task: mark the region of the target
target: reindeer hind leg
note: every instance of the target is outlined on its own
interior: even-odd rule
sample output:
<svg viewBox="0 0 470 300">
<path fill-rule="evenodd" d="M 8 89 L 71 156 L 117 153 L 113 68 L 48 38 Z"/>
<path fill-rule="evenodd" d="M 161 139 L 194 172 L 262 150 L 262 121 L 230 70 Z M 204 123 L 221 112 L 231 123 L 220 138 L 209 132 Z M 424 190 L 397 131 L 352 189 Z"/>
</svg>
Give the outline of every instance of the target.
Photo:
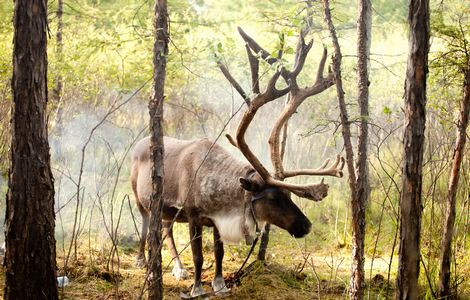
<svg viewBox="0 0 470 300">
<path fill-rule="evenodd" d="M 137 205 L 140 212 L 142 216 L 142 225 L 140 241 L 139 247 L 139 251 L 138 255 L 136 259 L 136 264 L 139 268 L 143 268 L 146 267 L 147 262 L 146 261 L 145 253 L 145 249 L 148 231 L 149 226 L 150 212 L 145 209 L 141 203 L 137 200 Z"/>
<path fill-rule="evenodd" d="M 172 259 L 174 262 L 174 266 L 172 270 L 172 274 L 177 280 L 186 279 L 189 277 L 189 273 L 184 267 L 181 261 L 178 253 L 176 247 L 173 235 L 173 229 L 170 221 L 163 221 L 163 228 L 164 236 L 166 236 L 165 241 L 168 248 L 169 248 Z"/>
</svg>

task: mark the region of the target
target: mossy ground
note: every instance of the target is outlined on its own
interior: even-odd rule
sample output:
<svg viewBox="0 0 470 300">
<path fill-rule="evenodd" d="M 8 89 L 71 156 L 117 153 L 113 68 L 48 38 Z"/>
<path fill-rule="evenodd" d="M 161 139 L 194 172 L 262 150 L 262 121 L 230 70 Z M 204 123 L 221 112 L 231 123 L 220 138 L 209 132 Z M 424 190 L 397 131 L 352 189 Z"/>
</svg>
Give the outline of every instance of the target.
<svg viewBox="0 0 470 300">
<path fill-rule="evenodd" d="M 333 243 L 320 245 L 313 236 L 298 240 L 294 239 L 282 230 L 274 229 L 271 235 L 267 259 L 265 263 L 256 262 L 250 265 L 249 271 L 241 280 L 241 285 L 233 286 L 229 294 L 210 298 L 242 299 L 347 299 L 351 264 L 349 247 Z M 136 267 L 137 240 L 128 240 L 119 247 L 119 259 L 109 260 L 109 246 L 94 247 L 99 243 L 92 243 L 92 247 L 83 244 L 79 247 L 76 259 L 70 261 L 67 275 L 70 279 L 70 284 L 60 289 L 61 299 L 138 299 L 142 295 L 146 296 L 143 286 L 146 270 Z M 390 257 L 375 257 L 371 272 L 371 257 L 367 256 L 365 261 L 366 277 L 366 286 L 365 293 L 366 299 L 393 299 L 397 259 L 394 257 L 389 279 L 388 276 L 388 265 Z M 172 264 L 168 249 L 164 247 L 162 253 L 165 268 L 163 276 L 165 299 L 180 299 L 180 293 L 189 293 L 192 285 L 192 257 L 189 245 L 183 241 L 187 239 L 184 225 L 178 225 L 176 237 L 182 260 L 190 273 L 190 279 L 178 281 L 171 275 Z M 225 245 L 224 276 L 228 281 L 240 267 L 247 255 L 250 247 L 243 245 L 232 246 Z M 205 291 L 211 291 L 210 283 L 214 275 L 214 261 L 212 250 L 211 230 L 207 228 L 203 242 L 204 254 L 203 279 Z M 64 253 L 63 248 L 58 247 L 58 259 L 59 275 L 63 275 Z M 460 299 L 470 299 L 467 287 L 469 283 L 464 280 L 460 287 Z M 422 283 L 422 299 L 431 299 L 427 286 Z M 469 268 L 462 257 L 461 268 Z M 0 276 L 4 278 L 4 269 L 0 266 Z M 426 278 L 423 273 L 419 280 L 425 282 Z M 250 261 L 254 261 L 256 255 L 257 247 Z M 1 280 L 1 290 L 4 286 L 4 280 Z"/>
<path fill-rule="evenodd" d="M 329 299 L 347 298 L 347 292 L 350 264 L 349 254 L 343 249 L 338 249 L 337 253 L 326 253 L 314 250 L 311 246 L 311 241 L 295 240 L 280 230 L 273 230 L 266 263 L 256 262 L 250 265 L 249 271 L 241 280 L 241 285 L 231 287 L 230 293 L 223 296 L 212 298 L 239 299 Z M 64 299 L 138 299 L 142 292 L 146 270 L 135 267 L 135 257 L 137 253 L 137 245 L 135 244 L 119 247 L 119 264 L 116 258 L 113 265 L 109 260 L 109 251 L 93 249 L 83 246 L 79 247 L 77 259 L 70 262 L 68 275 L 71 283 L 59 291 Z M 189 293 L 192 283 L 192 279 L 177 281 L 171 274 L 172 263 L 166 246 L 162 252 L 164 264 L 164 283 L 165 299 L 180 299 L 180 292 Z M 392 292 L 386 282 L 387 265 L 377 257 L 372 276 L 376 276 L 370 288 L 373 299 L 388 299 Z M 225 246 L 224 275 L 227 280 L 238 270 L 249 251 L 249 246 Z M 204 241 L 204 253 L 203 280 L 206 291 L 211 291 L 210 283 L 214 275 L 214 262 L 210 229 L 207 229 Z M 190 272 L 190 278 L 193 272 L 191 252 L 187 244 L 179 243 L 178 248 L 185 249 L 181 255 L 183 262 Z M 59 249 L 58 258 L 59 276 L 63 271 L 64 256 Z M 251 263 L 256 257 L 257 247 L 250 261 Z M 3 278 L 3 269 L 0 270 Z"/>
<path fill-rule="evenodd" d="M 249 261 L 249 271 L 241 280 L 240 284 L 232 287 L 228 294 L 212 298 L 237 299 L 347 299 L 351 265 L 350 246 L 346 243 L 332 241 L 319 231 L 322 226 L 316 226 L 306 238 L 296 239 L 289 236 L 285 231 L 275 227 L 271 233 L 266 263 L 254 262 L 258 246 Z M 70 284 L 59 290 L 62 299 L 134 299 L 147 298 L 143 285 L 145 278 L 145 270 L 136 267 L 135 260 L 139 243 L 134 236 L 121 237 L 118 248 L 119 258 L 110 259 L 110 246 L 106 239 L 98 237 L 80 237 L 76 259 L 70 259 L 67 275 L 70 279 Z M 366 299 L 393 299 L 398 258 L 394 255 L 389 275 L 390 256 L 385 251 L 375 256 L 372 265 L 371 252 L 366 252 L 365 268 L 366 284 L 365 293 Z M 190 272 L 190 279 L 178 281 L 170 274 L 173 266 L 168 249 L 164 247 L 162 252 L 164 267 L 163 276 L 165 299 L 180 299 L 180 293 L 189 293 L 191 289 L 193 272 L 191 251 L 188 242 L 187 225 L 178 223 L 175 227 L 175 237 L 182 261 Z M 228 282 L 241 266 L 251 247 L 244 245 L 225 245 L 224 276 Z M 210 284 L 214 275 L 215 264 L 212 249 L 212 229 L 205 229 L 203 241 L 204 261 L 202 278 L 206 292 L 212 291 Z M 68 248 L 68 244 L 64 247 L 58 243 L 57 254 L 58 276 L 64 275 L 64 258 Z M 422 267 L 420 280 L 422 299 L 433 299 Z M 460 274 L 470 274 L 468 256 L 460 255 L 457 259 Z M 459 299 L 470 299 L 469 282 L 462 277 L 459 288 Z M 0 266 L 0 289 L 4 288 L 4 269 Z M 435 265 L 431 274 L 433 282 L 437 282 Z"/>
</svg>

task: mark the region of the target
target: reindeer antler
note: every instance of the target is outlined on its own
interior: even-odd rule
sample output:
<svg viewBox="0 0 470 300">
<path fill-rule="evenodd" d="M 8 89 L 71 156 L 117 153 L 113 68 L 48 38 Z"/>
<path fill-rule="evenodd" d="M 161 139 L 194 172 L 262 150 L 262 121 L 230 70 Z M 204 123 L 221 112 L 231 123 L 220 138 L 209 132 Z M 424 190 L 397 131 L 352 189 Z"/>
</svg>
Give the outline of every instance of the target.
<svg viewBox="0 0 470 300">
<path fill-rule="evenodd" d="M 323 175 L 341 177 L 343 176 L 342 168 L 344 167 L 344 158 L 337 157 L 336 162 L 332 167 L 325 169 L 329 162 L 328 160 L 318 169 L 305 169 L 293 171 L 284 171 L 282 157 L 280 146 L 280 136 L 282 128 L 285 127 L 288 121 L 296 111 L 298 107 L 302 104 L 304 100 L 311 96 L 318 94 L 322 92 L 334 84 L 333 74 L 330 71 L 326 78 L 323 77 L 324 68 L 327 55 L 326 49 L 324 49 L 322 58 L 318 68 L 316 81 L 312 86 L 303 88 L 291 89 L 289 96 L 290 101 L 286 105 L 283 111 L 275 123 L 272 129 L 269 140 L 271 159 L 277 178 L 285 178 L 300 175 Z M 289 79 L 293 87 L 297 87 L 297 76 L 299 73 L 298 68 L 296 67 L 293 72 L 289 72 Z M 307 53 L 298 55 L 298 60 L 304 60 Z M 304 43 L 302 37 L 298 43 Z M 296 66 L 303 65 L 296 62 Z M 302 50 L 302 46 L 297 48 Z"/>
<path fill-rule="evenodd" d="M 334 84 L 333 75 L 330 71 L 326 79 L 322 77 L 327 54 L 325 49 L 318 69 L 316 82 L 310 87 L 300 89 L 297 84 L 297 77 L 303 67 L 308 53 L 312 46 L 313 42 L 305 43 L 303 33 L 301 33 L 297 46 L 293 71 L 289 71 L 283 66 L 271 77 L 264 92 L 260 93 L 259 80 L 259 60 L 253 55 L 252 50 L 269 64 L 272 65 L 279 60 L 274 58 L 255 41 L 240 28 L 237 29 L 246 43 L 246 48 L 251 70 L 253 98 L 248 99 L 247 95 L 230 74 L 225 66 L 219 62 L 219 66 L 227 79 L 245 100 L 248 106 L 241 119 L 238 127 L 235 140 L 230 135 L 226 135 L 232 145 L 236 146 L 268 185 L 284 188 L 303 198 L 319 201 L 325 197 L 329 186 L 322 181 L 317 184 L 294 184 L 281 181 L 285 178 L 300 175 L 321 175 L 341 177 L 344 164 L 344 159 L 338 156 L 335 163 L 330 168 L 326 168 L 330 160 L 327 160 L 320 169 L 304 169 L 287 172 L 283 170 L 279 139 L 281 130 L 298 107 L 306 98 L 321 92 Z M 288 93 L 290 101 L 286 105 L 284 110 L 276 121 L 271 133 L 269 140 L 271 158 L 275 171 L 275 176 L 278 180 L 274 178 L 250 149 L 245 140 L 245 134 L 257 111 L 261 106 Z M 289 87 L 282 90 L 277 90 L 275 85 L 281 75 Z M 279 57 L 283 54 L 279 52 Z"/>
</svg>

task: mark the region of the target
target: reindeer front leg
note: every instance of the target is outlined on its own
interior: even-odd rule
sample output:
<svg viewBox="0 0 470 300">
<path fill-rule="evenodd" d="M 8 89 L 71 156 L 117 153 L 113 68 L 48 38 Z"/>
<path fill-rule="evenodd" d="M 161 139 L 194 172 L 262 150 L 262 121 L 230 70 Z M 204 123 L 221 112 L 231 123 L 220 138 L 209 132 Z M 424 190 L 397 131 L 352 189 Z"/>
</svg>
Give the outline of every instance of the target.
<svg viewBox="0 0 470 300">
<path fill-rule="evenodd" d="M 216 264 L 216 269 L 215 276 L 212 282 L 212 287 L 214 292 L 218 294 L 219 293 L 224 293 L 228 292 L 224 279 L 222 269 L 222 265 L 224 254 L 224 248 L 223 243 L 220 237 L 220 235 L 216 226 L 214 226 L 213 237 L 214 235 L 214 252 Z"/>
<path fill-rule="evenodd" d="M 205 294 L 202 284 L 201 277 L 203 263 L 202 240 L 202 225 L 198 222 L 194 220 L 189 220 L 189 226 L 191 246 L 193 258 L 194 266 L 194 284 L 191 292 L 191 296 L 194 297 Z"/>
</svg>

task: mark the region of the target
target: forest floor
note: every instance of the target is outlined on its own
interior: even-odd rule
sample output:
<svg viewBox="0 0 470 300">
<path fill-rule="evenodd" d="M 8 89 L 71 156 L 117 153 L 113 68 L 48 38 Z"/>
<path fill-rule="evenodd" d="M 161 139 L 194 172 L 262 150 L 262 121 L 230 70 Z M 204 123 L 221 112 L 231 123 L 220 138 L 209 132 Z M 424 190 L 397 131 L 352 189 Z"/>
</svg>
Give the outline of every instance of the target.
<svg viewBox="0 0 470 300">
<path fill-rule="evenodd" d="M 349 281 L 350 263 L 349 253 L 343 249 L 328 253 L 308 252 L 304 251 L 311 248 L 306 243 L 289 237 L 285 234 L 275 231 L 271 237 L 266 263 L 256 262 L 250 265 L 249 272 L 242 277 L 239 286 L 232 286 L 229 293 L 221 296 L 212 296 L 211 299 L 343 299 L 347 298 Z M 138 299 L 143 292 L 143 284 L 146 271 L 135 266 L 137 247 L 134 240 L 128 247 L 119 246 L 119 264 L 115 258 L 111 264 L 109 252 L 92 250 L 82 245 L 78 250 L 77 259 L 68 264 L 70 283 L 59 291 L 62 299 Z M 177 281 L 171 274 L 172 264 L 168 249 L 164 247 L 162 253 L 164 265 L 164 287 L 165 299 L 181 299 L 180 293 L 189 294 L 193 282 L 192 278 L 193 272 L 191 251 L 187 244 L 180 243 L 178 247 L 184 250 L 180 256 L 190 274 L 190 279 Z M 393 294 L 393 284 L 387 284 L 388 258 L 376 258 L 374 262 L 374 270 L 369 281 L 370 272 L 365 273 L 368 280 L 366 294 L 370 293 L 371 299 L 389 299 Z M 228 282 L 241 266 L 249 251 L 250 246 L 225 246 L 224 275 Z M 212 252 L 212 240 L 207 233 L 204 242 L 203 284 L 207 293 L 212 290 L 210 284 L 214 275 L 215 264 Z M 58 247 L 58 258 L 59 276 L 62 275 L 64 257 Z M 248 264 L 255 260 L 257 247 Z M 4 278 L 4 269 L 0 266 L 0 277 Z M 370 267 L 370 259 L 365 264 Z M 394 283 L 394 275 L 389 281 Z M 0 280 L 2 286 L 5 280 Z"/>
<path fill-rule="evenodd" d="M 292 253 L 278 253 L 270 255 L 265 263 L 256 262 L 250 265 L 248 273 L 242 277 L 239 286 L 232 286 L 230 293 L 210 298 L 240 299 L 346 299 L 350 265 L 350 259 L 345 257 L 317 256 L 309 256 L 305 264 L 299 259 L 299 265 L 285 265 L 281 261 L 293 259 Z M 110 268 L 106 268 L 106 261 L 95 260 L 94 267 L 90 267 L 89 259 L 84 256 L 80 257 L 70 268 L 71 283 L 63 289 L 64 299 L 138 299 L 142 292 L 142 287 L 145 277 L 145 270 L 135 267 L 135 250 L 120 254 L 120 267 L 118 276 L 114 276 Z M 193 267 L 190 251 L 185 251 L 182 255 L 182 259 L 190 274 L 190 279 L 177 281 L 171 274 L 172 266 L 166 248 L 163 253 L 164 261 L 164 287 L 165 299 L 181 299 L 180 294 L 184 293 L 189 294 L 192 286 Z M 390 299 L 393 293 L 393 288 L 386 283 L 386 275 L 374 274 L 370 289 L 371 299 Z M 228 282 L 240 267 L 246 255 L 245 250 L 239 253 L 233 252 L 226 253 L 224 261 L 224 276 Z M 214 275 L 215 264 L 212 255 L 212 249 L 206 249 L 202 276 L 205 289 L 207 293 L 212 290 L 210 284 Z M 386 264 L 378 263 L 382 265 L 386 273 Z M 249 261 L 254 261 L 255 253 Z"/>
<path fill-rule="evenodd" d="M 211 299 L 332 299 L 348 299 L 348 289 L 351 263 L 350 249 L 329 245 L 320 249 L 311 246 L 313 241 L 295 240 L 279 230 L 272 233 L 266 263 L 256 262 L 250 265 L 249 272 L 242 277 L 239 286 L 232 286 L 229 293 L 221 296 L 212 296 Z M 137 247 L 136 241 L 130 241 L 127 246 L 119 246 L 119 259 L 110 260 L 109 248 L 91 249 L 83 244 L 79 246 L 77 257 L 69 263 L 68 272 L 70 283 L 60 290 L 61 299 L 137 299 L 146 298 L 143 286 L 146 271 L 135 266 Z M 393 299 L 396 264 L 395 256 L 389 279 L 388 273 L 390 257 L 383 256 L 374 258 L 372 273 L 370 270 L 371 262 L 370 256 L 365 260 L 366 278 L 365 299 Z M 189 294 L 193 283 L 192 278 L 193 272 L 191 251 L 187 244 L 179 243 L 178 248 L 182 251 L 181 258 L 190 274 L 190 279 L 177 281 L 171 274 L 172 262 L 166 247 L 162 251 L 164 267 L 164 289 L 165 299 L 181 299 L 180 293 Z M 234 276 L 246 257 L 250 246 L 225 246 L 224 275 L 227 281 Z M 214 275 L 215 264 L 212 252 L 212 240 L 208 231 L 203 243 L 204 250 L 203 281 L 206 292 L 212 291 L 210 284 Z M 58 258 L 59 276 L 63 274 L 64 251 L 58 247 Z M 4 289 L 4 268 L 0 266 L 0 290 Z M 257 247 L 249 261 L 255 261 Z M 424 286 L 421 293 L 426 299 L 427 290 Z M 460 299 L 467 299 L 468 293 Z"/>
</svg>

